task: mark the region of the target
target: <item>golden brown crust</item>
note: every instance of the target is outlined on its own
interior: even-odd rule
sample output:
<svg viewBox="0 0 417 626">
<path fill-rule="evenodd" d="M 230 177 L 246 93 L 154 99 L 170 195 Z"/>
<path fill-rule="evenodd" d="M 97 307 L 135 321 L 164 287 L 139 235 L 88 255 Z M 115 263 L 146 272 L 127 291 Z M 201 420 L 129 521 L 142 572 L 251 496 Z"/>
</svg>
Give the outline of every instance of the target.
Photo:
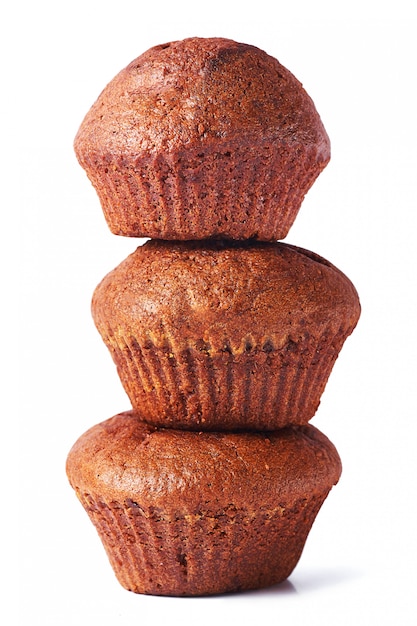
<svg viewBox="0 0 417 626">
<path fill-rule="evenodd" d="M 259 139 L 294 144 L 310 144 L 316 146 L 322 162 L 329 158 L 328 139 L 311 99 L 294 76 L 275 59 L 253 46 L 221 38 L 190 38 L 183 40 L 153 47 L 134 60 L 110 82 L 86 116 L 75 141 L 76 146 L 85 142 L 104 154 L 118 152 L 126 156 L 185 148 L 202 148 L 212 140 L 223 142 L 238 140 L 259 141 Z"/>
<path fill-rule="evenodd" d="M 68 456 L 67 471 L 70 482 L 99 532 L 115 572 L 123 586 L 137 592 L 170 595 L 197 595 L 260 587 L 285 579 L 296 565 L 317 512 L 332 486 L 340 479 L 341 465 L 336 449 L 326 437 L 312 426 L 285 429 L 265 435 L 257 433 L 197 433 L 153 428 L 140 421 L 134 412 L 126 412 L 92 428 L 76 442 Z"/>
<path fill-rule="evenodd" d="M 133 61 L 110 82 L 87 114 L 77 134 L 74 146 L 79 161 L 86 171 L 100 198 L 109 227 L 116 234 L 180 240 L 225 237 L 234 239 L 257 238 L 265 241 L 285 238 L 304 196 L 330 158 L 330 143 L 314 104 L 297 79 L 275 59 L 256 47 L 220 38 L 191 38 L 152 48 Z"/>
<path fill-rule="evenodd" d="M 104 278 L 94 293 L 92 307 L 95 323 L 114 359 L 123 385 L 135 409 L 140 410 L 154 423 L 176 427 L 273 429 L 292 423 L 306 423 L 314 414 L 334 362 L 346 338 L 354 328 L 361 312 L 356 289 L 342 272 L 314 253 L 281 243 L 260 243 L 192 242 L 174 243 L 149 240 Z"/>
<path fill-rule="evenodd" d="M 229 503 L 255 511 L 261 506 L 274 508 L 281 502 L 292 504 L 306 495 L 330 489 L 338 480 L 341 469 L 339 457 L 334 447 L 322 433 L 311 425 L 282 429 L 263 434 L 251 432 L 195 432 L 156 428 L 142 421 L 134 411 L 128 411 L 93 427 L 76 442 L 68 457 L 68 472 L 73 488 L 120 501 L 137 496 L 139 504 L 144 507 L 157 507 L 169 514 L 200 514 L 202 506 L 210 510 L 218 501 L 220 509 Z"/>
</svg>

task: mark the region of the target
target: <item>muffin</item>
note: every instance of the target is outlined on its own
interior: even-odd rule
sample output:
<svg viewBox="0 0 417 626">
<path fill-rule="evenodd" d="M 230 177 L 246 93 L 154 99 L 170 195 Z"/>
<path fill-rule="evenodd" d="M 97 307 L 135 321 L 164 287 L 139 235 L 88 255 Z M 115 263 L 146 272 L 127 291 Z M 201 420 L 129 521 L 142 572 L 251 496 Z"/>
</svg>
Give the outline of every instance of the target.
<svg viewBox="0 0 417 626">
<path fill-rule="evenodd" d="M 95 323 L 116 364 L 119 376 L 133 407 L 150 423 L 161 426 L 201 430 L 273 430 L 292 424 L 306 424 L 315 413 L 328 378 L 342 345 L 357 323 L 360 312 L 358 295 L 350 280 L 334 266 L 314 253 L 284 243 L 218 241 L 170 242 L 151 240 L 141 246 L 103 279 L 93 294 L 92 312 Z"/>
<path fill-rule="evenodd" d="M 272 433 L 201 433 L 155 428 L 141 421 L 134 412 L 125 412 L 93 427 L 76 442 L 69 454 L 67 462 L 68 479 L 99 533 L 117 578 L 123 587 L 136 593 L 179 596 L 204 595 L 263 587 L 283 581 L 291 574 L 299 559 L 312 524 L 323 502 L 341 475 L 341 463 L 334 445 L 313 426 L 291 427 Z"/>
<path fill-rule="evenodd" d="M 285 238 L 306 193 L 330 159 L 330 143 L 314 103 L 296 78 L 275 59 L 256 47 L 221 38 L 190 38 L 153 47 L 133 61 L 108 84 L 85 117 L 77 134 L 74 145 L 77 157 L 97 192 L 108 224 L 113 233 L 126 236 L 181 240 L 216 238 L 275 240 Z"/>
</svg>

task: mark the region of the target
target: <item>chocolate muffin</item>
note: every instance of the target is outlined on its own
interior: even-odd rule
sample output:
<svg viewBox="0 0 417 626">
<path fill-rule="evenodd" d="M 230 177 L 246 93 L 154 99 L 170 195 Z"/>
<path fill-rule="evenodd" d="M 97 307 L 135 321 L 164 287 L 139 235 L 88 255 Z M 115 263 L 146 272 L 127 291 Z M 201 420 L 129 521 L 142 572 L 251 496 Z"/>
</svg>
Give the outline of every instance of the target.
<svg viewBox="0 0 417 626">
<path fill-rule="evenodd" d="M 312 524 L 323 502 L 341 474 L 341 464 L 337 451 L 329 440 L 313 426 L 291 427 L 267 434 L 253 433 L 201 433 L 155 428 L 140 421 L 134 412 L 125 412 L 93 427 L 76 442 L 68 456 L 67 471 L 69 481 L 94 524 L 103 543 L 116 576 L 123 587 L 136 593 L 179 596 L 211 594 L 264 587 L 284 580 L 291 574 L 299 559 Z"/>
<path fill-rule="evenodd" d="M 207 241 L 203 242 L 168 242 L 152 240 L 141 246 L 103 279 L 93 294 L 92 311 L 95 323 L 116 364 L 119 376 L 134 408 L 149 422 L 161 426 L 202 430 L 231 430 L 235 429 L 272 430 L 292 424 L 306 424 L 315 413 L 332 368 L 345 340 L 355 327 L 360 314 L 359 297 L 350 280 L 332 264 L 313 253 L 284 243 Z"/>
<path fill-rule="evenodd" d="M 215 238 L 274 240 L 285 238 L 295 218 L 305 195 L 330 158 L 330 143 L 316 108 L 300 82 L 275 59 L 256 47 L 221 38 L 190 38 L 153 47 L 133 61 L 108 84 L 84 119 L 75 140 L 75 152 L 99 196 L 106 219 L 112 232 L 118 235 L 180 240 Z"/>
</svg>

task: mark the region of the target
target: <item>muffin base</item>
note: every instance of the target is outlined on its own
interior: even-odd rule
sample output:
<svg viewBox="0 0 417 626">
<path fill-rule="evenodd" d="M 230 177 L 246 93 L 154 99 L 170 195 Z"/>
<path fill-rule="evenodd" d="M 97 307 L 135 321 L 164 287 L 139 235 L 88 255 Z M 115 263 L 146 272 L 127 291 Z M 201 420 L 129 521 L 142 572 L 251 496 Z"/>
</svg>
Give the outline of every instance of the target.
<svg viewBox="0 0 417 626">
<path fill-rule="evenodd" d="M 291 508 L 277 506 L 274 510 L 261 508 L 256 512 L 236 508 L 231 505 L 226 509 L 181 517 L 169 516 L 158 510 L 144 509 L 133 500 L 107 502 L 91 494 L 77 494 L 98 532 L 118 581 L 125 589 L 140 594 L 174 596 L 199 596 L 258 589 L 280 583 L 288 578 L 299 561 L 310 529 L 324 500 L 323 496 L 314 495 L 301 499 Z"/>
<path fill-rule="evenodd" d="M 195 430 L 274 430 L 288 426 L 305 424 L 315 415 L 332 369 L 349 331 L 342 327 L 334 337 L 324 331 L 319 337 L 309 336 L 297 343 L 291 340 L 279 349 L 274 348 L 271 342 L 266 341 L 262 347 L 252 347 L 249 343 L 240 350 L 235 350 L 227 343 L 222 350 L 214 350 L 204 342 L 198 342 L 179 352 L 169 344 L 159 347 L 149 341 L 141 344 L 132 336 L 114 335 L 110 328 L 101 327 L 100 331 L 116 365 L 119 377 L 133 407 L 145 421 L 158 426 Z"/>
<path fill-rule="evenodd" d="M 257 147 L 231 143 L 219 151 L 205 153 L 204 149 L 138 158 L 114 154 L 88 154 L 79 159 L 99 197 L 106 221 L 112 233 L 122 236 L 172 240 L 231 239 L 237 240 L 254 239 L 261 241 L 275 241 L 285 238 L 297 215 L 305 195 L 328 162 L 319 160 L 316 147 L 282 146 L 280 150 L 267 144 Z"/>
</svg>

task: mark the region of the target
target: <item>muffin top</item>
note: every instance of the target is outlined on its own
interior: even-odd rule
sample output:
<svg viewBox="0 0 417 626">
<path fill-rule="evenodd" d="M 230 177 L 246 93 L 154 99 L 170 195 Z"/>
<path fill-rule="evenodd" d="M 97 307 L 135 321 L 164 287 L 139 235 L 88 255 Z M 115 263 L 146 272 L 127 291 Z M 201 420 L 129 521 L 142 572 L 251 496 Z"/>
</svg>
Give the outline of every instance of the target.
<svg viewBox="0 0 417 626">
<path fill-rule="evenodd" d="M 153 47 L 133 61 L 108 84 L 86 116 L 75 139 L 76 154 L 87 152 L 101 154 L 118 153 L 135 156 L 143 152 L 190 150 L 215 144 L 219 146 L 258 142 L 311 145 L 315 147 L 318 160 L 327 162 L 330 156 L 330 146 L 328 137 L 313 103 L 299 81 L 275 59 L 256 47 L 222 38 L 190 38 Z"/>
<path fill-rule="evenodd" d="M 142 422 L 133 411 L 128 411 L 95 426 L 81 436 L 70 451 L 67 462 L 67 473 L 72 486 L 82 492 L 117 501 L 130 499 L 132 506 L 161 507 L 161 511 L 181 511 L 182 507 L 188 512 L 202 513 L 202 509 L 232 503 L 236 506 L 258 511 L 260 506 L 275 508 L 282 502 L 287 504 L 305 496 L 327 492 L 338 480 L 341 473 L 341 462 L 335 447 L 319 430 L 310 425 L 297 428 L 286 428 L 266 434 L 254 433 L 202 433 L 155 428 Z"/>
<path fill-rule="evenodd" d="M 96 289 L 92 301 L 93 316 L 98 329 L 131 336 L 144 345 L 149 341 L 160 347 L 171 346 L 178 351 L 200 340 L 202 350 L 227 351 L 239 353 L 256 348 L 266 350 L 279 349 L 290 341 L 298 342 L 302 336 L 339 333 L 350 334 L 358 321 L 360 310 L 358 295 L 351 281 L 332 264 L 312 252 L 283 243 L 206 241 L 200 242 L 168 242 L 152 240 L 141 246 L 103 279 Z"/>
</svg>

